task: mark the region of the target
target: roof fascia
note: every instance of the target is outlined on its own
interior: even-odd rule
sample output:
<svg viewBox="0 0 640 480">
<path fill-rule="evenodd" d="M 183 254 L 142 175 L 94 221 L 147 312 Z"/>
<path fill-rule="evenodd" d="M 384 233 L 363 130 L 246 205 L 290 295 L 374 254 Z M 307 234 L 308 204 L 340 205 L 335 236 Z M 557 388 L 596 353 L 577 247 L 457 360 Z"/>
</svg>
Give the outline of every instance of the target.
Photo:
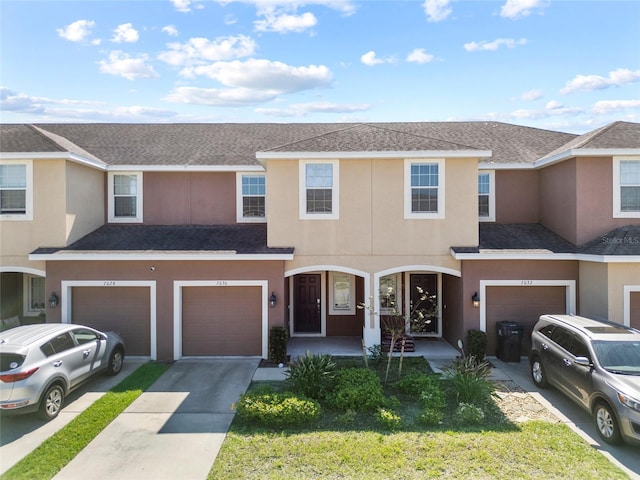
<svg viewBox="0 0 640 480">
<path fill-rule="evenodd" d="M 351 152 L 256 152 L 256 160 L 284 159 L 333 159 L 338 158 L 349 159 L 396 158 L 485 158 L 490 158 L 493 153 L 489 150 L 429 150 L 425 151 L 373 151 L 369 152 L 365 151 Z"/>
<path fill-rule="evenodd" d="M 265 168 L 261 165 L 174 165 L 109 165 L 107 168 L 108 171 L 116 171 L 120 172 L 124 171 L 147 172 L 250 172 L 265 172 Z"/>
<path fill-rule="evenodd" d="M 610 149 L 569 149 L 547 158 L 540 159 L 534 162 L 534 168 L 542 168 L 571 158 L 580 156 L 585 157 L 608 156 L 633 156 L 640 155 L 640 149 L 634 148 Z"/>
<path fill-rule="evenodd" d="M 505 253 L 456 253 L 451 249 L 451 254 L 455 260 L 550 260 L 555 261 L 574 260 L 599 263 L 640 263 L 640 255 L 596 255 L 584 254 L 562 253 L 558 254 L 550 253 L 525 253 L 519 254 L 513 253 L 509 254 Z"/>
<path fill-rule="evenodd" d="M 533 164 L 525 163 L 491 163 L 481 162 L 478 166 L 478 170 L 530 170 L 535 168 Z"/>
<path fill-rule="evenodd" d="M 15 160 L 52 160 L 60 159 L 69 161 L 101 170 L 106 171 L 108 167 L 106 163 L 74 154 L 69 152 L 54 152 L 50 153 L 34 152 L 2 152 L 0 155 L 0 160 L 6 160 L 10 159 Z"/>
<path fill-rule="evenodd" d="M 47 254 L 29 254 L 29 260 L 36 261 L 152 261 L 253 261 L 294 260 L 294 254 L 238 254 L 234 251 L 214 252 L 183 252 L 179 253 L 155 252 L 137 252 L 116 252 L 110 253 L 102 252 L 98 253 L 88 252 L 76 252 L 72 253 L 64 252 L 59 252 Z"/>
</svg>

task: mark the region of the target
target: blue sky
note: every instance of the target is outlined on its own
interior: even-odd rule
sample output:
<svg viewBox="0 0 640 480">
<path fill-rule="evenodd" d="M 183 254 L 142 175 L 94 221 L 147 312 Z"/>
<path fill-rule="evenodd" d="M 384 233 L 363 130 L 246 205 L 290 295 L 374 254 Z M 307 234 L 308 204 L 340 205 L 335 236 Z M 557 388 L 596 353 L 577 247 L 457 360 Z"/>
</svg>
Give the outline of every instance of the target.
<svg viewBox="0 0 640 480">
<path fill-rule="evenodd" d="M 89 122 L 348 122 L 493 120 L 581 134 L 616 120 L 640 122 L 640 1 L 516 0 L 485 1 L 437 0 L 308 0 L 187 0 L 57 1 L 2 0 L 0 7 L 0 118 L 3 123 Z"/>
</svg>

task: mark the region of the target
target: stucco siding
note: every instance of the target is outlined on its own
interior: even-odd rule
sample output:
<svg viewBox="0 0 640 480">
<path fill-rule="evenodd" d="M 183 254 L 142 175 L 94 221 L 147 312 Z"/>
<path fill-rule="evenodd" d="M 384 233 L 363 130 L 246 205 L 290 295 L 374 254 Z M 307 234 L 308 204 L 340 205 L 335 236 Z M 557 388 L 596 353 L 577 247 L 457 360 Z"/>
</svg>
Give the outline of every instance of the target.
<svg viewBox="0 0 640 480">
<path fill-rule="evenodd" d="M 66 162 L 66 184 L 74 188 L 66 188 L 66 228 L 67 244 L 71 244 L 105 223 L 105 209 L 103 204 L 106 173 L 71 162 Z"/>
<path fill-rule="evenodd" d="M 592 262 L 579 262 L 579 269 L 580 273 L 579 292 L 580 302 L 578 312 L 579 314 L 587 317 L 607 319 L 609 315 L 608 309 L 609 305 L 608 280 L 608 264 Z"/>
<path fill-rule="evenodd" d="M 625 286 L 636 286 L 640 285 L 640 264 L 636 263 L 617 263 L 608 265 L 608 316 L 609 320 L 624 324 L 624 309 L 625 293 L 624 295 Z"/>
<path fill-rule="evenodd" d="M 538 196 L 539 198 L 539 174 L 537 170 L 497 170 L 495 174 L 496 223 L 537 223 L 539 219 Z"/>
<path fill-rule="evenodd" d="M 578 239 L 576 213 L 577 209 L 576 182 L 576 159 L 571 159 L 561 163 L 550 166 L 540 170 L 539 190 L 540 194 L 539 200 L 540 222 L 545 226 L 570 242 L 576 244 Z"/>
</svg>

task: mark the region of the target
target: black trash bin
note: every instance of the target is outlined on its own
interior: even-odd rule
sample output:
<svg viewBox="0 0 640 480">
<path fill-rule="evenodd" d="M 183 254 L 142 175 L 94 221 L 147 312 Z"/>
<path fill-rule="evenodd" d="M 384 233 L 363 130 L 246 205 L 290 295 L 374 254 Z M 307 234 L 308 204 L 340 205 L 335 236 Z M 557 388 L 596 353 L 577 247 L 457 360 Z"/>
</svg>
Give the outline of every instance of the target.
<svg viewBox="0 0 640 480">
<path fill-rule="evenodd" d="M 521 347 L 523 335 L 523 326 L 513 322 L 500 321 L 496 323 L 497 331 L 497 339 L 498 341 L 496 354 L 497 358 L 505 362 L 520 362 L 521 352 Z"/>
</svg>

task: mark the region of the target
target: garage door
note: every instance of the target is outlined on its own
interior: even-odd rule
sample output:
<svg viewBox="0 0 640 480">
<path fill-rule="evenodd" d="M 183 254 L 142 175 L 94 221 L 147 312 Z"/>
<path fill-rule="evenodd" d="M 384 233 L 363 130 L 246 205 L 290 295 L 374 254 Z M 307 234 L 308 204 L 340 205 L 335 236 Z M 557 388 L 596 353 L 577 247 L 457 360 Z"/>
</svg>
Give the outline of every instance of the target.
<svg viewBox="0 0 640 480">
<path fill-rule="evenodd" d="M 127 355 L 140 356 L 150 356 L 150 289 L 146 287 L 73 287 L 72 294 L 72 322 L 89 326 L 101 330 L 118 332 L 125 340 Z"/>
<path fill-rule="evenodd" d="M 182 352 L 184 356 L 262 356 L 262 287 L 228 286 L 226 287 L 184 287 L 182 291 L 183 304 L 182 321 Z"/>
<path fill-rule="evenodd" d="M 530 348 L 530 335 L 533 327 L 541 314 L 566 313 L 566 288 L 558 286 L 496 286 L 487 288 L 487 326 L 488 346 L 487 353 L 494 356 L 497 345 L 496 322 L 503 321 L 517 322 L 523 326 L 523 345 L 522 352 L 524 356 Z"/>
<path fill-rule="evenodd" d="M 636 329 L 640 329 L 640 292 L 630 292 L 630 325 Z"/>
</svg>

